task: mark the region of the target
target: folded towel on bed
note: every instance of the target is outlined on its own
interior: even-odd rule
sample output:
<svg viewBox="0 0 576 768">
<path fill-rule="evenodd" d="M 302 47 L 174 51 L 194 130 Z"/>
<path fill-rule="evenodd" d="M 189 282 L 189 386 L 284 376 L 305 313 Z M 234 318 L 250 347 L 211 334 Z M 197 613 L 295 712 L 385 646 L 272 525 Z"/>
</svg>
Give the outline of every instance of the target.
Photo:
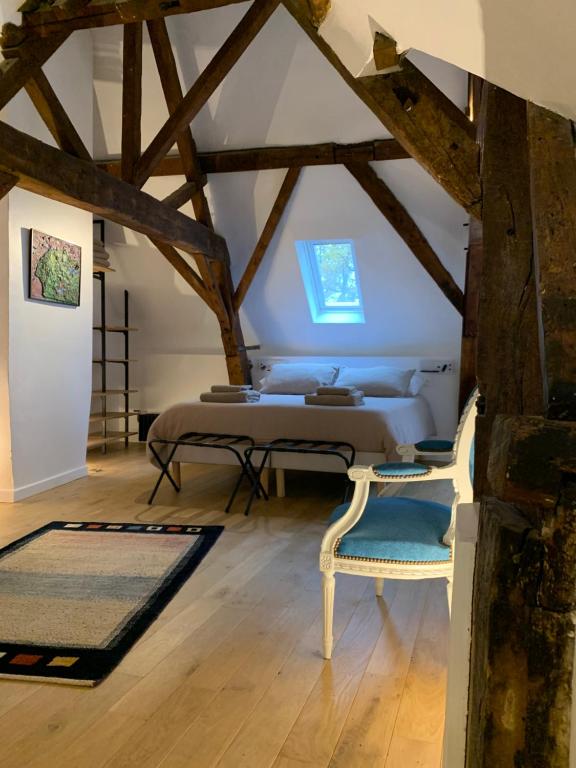
<svg viewBox="0 0 576 768">
<path fill-rule="evenodd" d="M 243 391 L 221 392 L 207 392 L 200 395 L 200 402 L 225 403 L 249 403 L 258 402 L 260 398 L 260 394 L 258 391 L 250 390 Z"/>
<path fill-rule="evenodd" d="M 362 391 L 356 390 L 353 394 L 347 395 L 331 395 L 313 394 L 305 395 L 305 404 L 309 405 L 332 406 L 359 406 L 364 404 L 363 395 Z"/>
<path fill-rule="evenodd" d="M 236 392 L 249 391 L 253 389 L 252 385 L 245 384 L 241 385 L 236 385 L 227 384 L 223 385 L 211 385 L 211 393 L 223 393 Z"/>
<path fill-rule="evenodd" d="M 316 390 L 316 395 L 333 395 L 346 396 L 354 394 L 359 390 L 354 386 L 319 386 Z"/>
</svg>

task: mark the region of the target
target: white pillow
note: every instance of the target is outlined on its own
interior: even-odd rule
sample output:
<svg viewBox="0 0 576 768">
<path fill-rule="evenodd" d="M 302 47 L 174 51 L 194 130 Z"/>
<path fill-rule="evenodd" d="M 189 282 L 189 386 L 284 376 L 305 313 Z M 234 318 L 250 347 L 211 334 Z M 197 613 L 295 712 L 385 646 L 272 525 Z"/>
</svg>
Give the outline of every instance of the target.
<svg viewBox="0 0 576 768">
<path fill-rule="evenodd" d="M 332 385 L 338 373 L 338 368 L 332 365 L 324 364 L 294 363 L 296 364 L 280 363 L 272 365 L 270 372 L 262 381 L 260 391 L 266 394 L 313 394 L 318 386 Z"/>
<path fill-rule="evenodd" d="M 409 385 L 415 369 L 406 370 L 383 366 L 377 366 L 368 368 L 355 368 L 349 367 L 340 369 L 336 382 L 336 386 L 354 386 L 363 391 L 366 396 L 389 397 L 402 397 L 409 396 Z"/>
<path fill-rule="evenodd" d="M 423 388 L 428 381 L 428 378 L 422 373 L 416 370 L 410 381 L 408 391 L 408 395 L 413 396 L 417 396 Z"/>
</svg>

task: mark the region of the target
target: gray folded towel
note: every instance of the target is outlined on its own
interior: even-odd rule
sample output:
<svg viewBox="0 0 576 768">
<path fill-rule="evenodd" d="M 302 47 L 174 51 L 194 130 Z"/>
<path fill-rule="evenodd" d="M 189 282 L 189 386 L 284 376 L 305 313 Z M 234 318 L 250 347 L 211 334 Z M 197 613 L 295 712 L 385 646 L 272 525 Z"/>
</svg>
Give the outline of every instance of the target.
<svg viewBox="0 0 576 768">
<path fill-rule="evenodd" d="M 249 390 L 247 391 L 217 392 L 208 392 L 200 394 L 200 401 L 212 403 L 249 403 L 258 402 L 260 398 L 260 393 L 253 390 Z"/>
<path fill-rule="evenodd" d="M 305 395 L 305 404 L 309 405 L 332 406 L 359 406 L 364 404 L 363 396 L 363 392 L 357 390 L 354 394 L 348 395 L 317 395 L 311 394 Z"/>
<path fill-rule="evenodd" d="M 223 392 L 221 393 L 248 391 L 253 389 L 251 385 L 244 384 L 242 385 L 234 385 L 229 384 L 225 385 L 211 385 L 211 393 Z"/>
<path fill-rule="evenodd" d="M 316 395 L 337 395 L 346 396 L 354 394 L 359 390 L 354 386 L 319 386 L 316 390 Z"/>
</svg>

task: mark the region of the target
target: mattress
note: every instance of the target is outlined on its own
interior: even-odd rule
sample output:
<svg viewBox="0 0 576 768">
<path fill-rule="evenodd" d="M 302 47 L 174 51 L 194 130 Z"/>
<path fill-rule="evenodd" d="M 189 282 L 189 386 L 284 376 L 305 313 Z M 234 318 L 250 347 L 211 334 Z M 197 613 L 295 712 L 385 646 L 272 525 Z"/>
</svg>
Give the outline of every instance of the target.
<svg viewBox="0 0 576 768">
<path fill-rule="evenodd" d="M 187 432 L 203 432 L 251 436 L 258 443 L 265 443 L 277 438 L 338 441 L 351 443 L 358 453 L 385 454 L 387 460 L 396 460 L 395 445 L 402 443 L 413 443 L 435 434 L 435 427 L 430 407 L 424 397 L 397 398 L 365 397 L 363 406 L 325 406 L 305 405 L 303 395 L 263 395 L 259 402 L 238 404 L 226 403 L 183 402 L 168 408 L 153 423 L 148 434 L 148 442 L 157 439 L 173 440 Z"/>
</svg>

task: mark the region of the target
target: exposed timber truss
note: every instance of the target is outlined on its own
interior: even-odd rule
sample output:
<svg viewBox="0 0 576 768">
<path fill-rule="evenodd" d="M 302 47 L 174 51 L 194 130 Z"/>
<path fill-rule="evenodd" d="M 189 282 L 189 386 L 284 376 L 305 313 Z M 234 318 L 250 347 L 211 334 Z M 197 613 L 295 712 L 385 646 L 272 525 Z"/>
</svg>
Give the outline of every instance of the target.
<svg viewBox="0 0 576 768">
<path fill-rule="evenodd" d="M 447 191 L 473 215 L 479 215 L 478 150 L 469 120 L 421 73 L 396 50 L 394 42 L 379 33 L 375 41 L 375 57 L 388 73 L 368 80 L 352 76 L 317 31 L 329 10 L 330 0 L 281 0 L 287 9 L 339 73 L 396 138 L 349 145 L 327 144 L 199 153 L 189 125 L 278 7 L 280 0 L 255 0 L 212 60 L 185 94 L 182 87 L 164 17 L 233 4 L 241 0 L 180 0 L 176 4 L 152 0 L 27 0 L 22 7 L 22 25 L 6 24 L 2 31 L 2 48 L 5 58 L 0 70 L 0 108 L 24 87 L 61 150 L 57 150 L 0 123 L 0 171 L 6 176 L 3 193 L 14 185 L 84 208 L 144 234 L 214 312 L 219 323 L 231 381 L 244 381 L 248 375 L 248 363 L 238 313 L 298 181 L 303 166 L 342 164 L 350 171 L 459 313 L 464 307 L 464 295 L 401 203 L 368 163 L 412 157 L 422 164 Z M 122 152 L 119 160 L 96 164 L 41 69 L 45 62 L 74 31 L 111 25 L 124 25 L 122 120 Z M 227 245 L 215 232 L 205 190 L 209 174 L 286 167 L 286 176 L 252 255 L 238 285 L 233 284 Z M 142 42 L 146 24 L 168 110 L 167 119 L 147 148 L 141 146 L 142 85 Z M 182 175 L 186 181 L 164 200 L 156 200 L 140 190 L 149 177 L 159 175 Z M 191 201 L 195 220 L 177 210 Z M 195 265 L 189 263 L 181 252 L 192 256 Z M 179 154 L 167 155 L 175 144 Z"/>
<path fill-rule="evenodd" d="M 353 145 L 328 144 L 198 153 L 190 127 L 192 120 L 272 15 L 281 1 L 256 0 L 188 93 L 182 91 L 164 17 L 218 7 L 243 0 L 26 0 L 21 26 L 5 25 L 1 38 L 5 60 L 0 66 L 0 110 L 24 87 L 60 148 L 55 149 L 0 122 L 0 197 L 16 186 L 95 212 L 146 235 L 218 317 L 231 382 L 242 382 L 249 373 L 238 313 L 305 165 L 343 164 L 403 239 L 455 308 L 464 313 L 466 376 L 475 379 L 473 359 L 477 345 L 481 397 L 476 436 L 476 495 L 482 501 L 474 596 L 467 768 L 491 768 L 494 764 L 565 768 L 569 761 L 576 604 L 576 275 L 576 166 L 573 128 L 568 121 L 485 83 L 483 90 L 485 126 L 481 169 L 477 127 L 381 33 L 376 34 L 374 56 L 380 75 L 358 78 L 349 71 L 318 30 L 330 8 L 330 0 L 281 0 L 283 5 L 354 92 L 395 138 Z M 42 71 L 42 66 L 75 30 L 124 24 L 124 77 L 121 160 L 97 165 L 93 160 Z M 413 157 L 472 216 L 467 283 L 464 296 L 401 203 L 370 165 L 370 161 Z M 208 174 L 285 167 L 286 175 L 243 276 L 234 288 L 226 242 L 215 232 L 205 192 Z M 169 118 L 148 147 L 141 148 L 142 32 L 146 23 L 168 109 Z M 150 175 L 184 175 L 185 182 L 162 202 L 140 191 Z M 193 204 L 195 220 L 178 211 L 188 200 Z M 167 155 L 176 143 L 178 156 Z"/>
</svg>

